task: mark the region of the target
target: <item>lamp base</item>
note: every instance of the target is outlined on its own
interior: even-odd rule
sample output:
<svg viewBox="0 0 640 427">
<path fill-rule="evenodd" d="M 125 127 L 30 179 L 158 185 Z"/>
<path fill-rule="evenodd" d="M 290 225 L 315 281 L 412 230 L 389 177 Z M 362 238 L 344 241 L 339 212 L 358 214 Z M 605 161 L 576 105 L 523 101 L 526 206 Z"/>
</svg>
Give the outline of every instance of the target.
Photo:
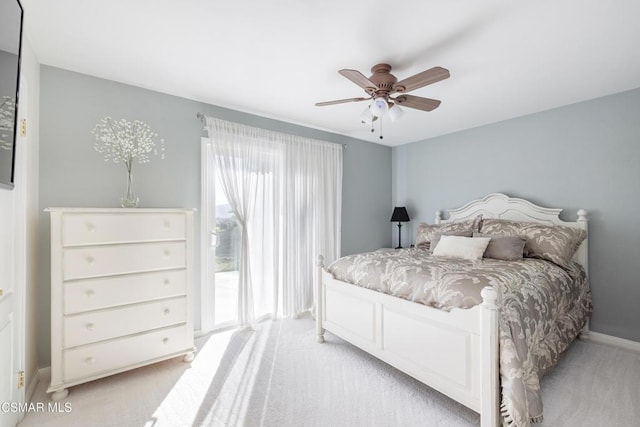
<svg viewBox="0 0 640 427">
<path fill-rule="evenodd" d="M 398 225 L 398 247 L 394 248 L 397 249 L 402 249 L 401 242 L 401 229 L 402 225 L 401 222 L 398 222 L 397 227 Z"/>
</svg>

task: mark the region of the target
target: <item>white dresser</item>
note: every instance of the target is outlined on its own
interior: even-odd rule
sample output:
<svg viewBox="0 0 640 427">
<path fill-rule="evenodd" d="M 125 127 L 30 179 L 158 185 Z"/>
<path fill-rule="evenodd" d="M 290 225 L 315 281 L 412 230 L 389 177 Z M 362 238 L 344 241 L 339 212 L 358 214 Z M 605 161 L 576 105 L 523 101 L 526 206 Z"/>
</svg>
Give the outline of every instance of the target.
<svg viewBox="0 0 640 427">
<path fill-rule="evenodd" d="M 68 394 L 68 387 L 159 361 L 183 355 L 186 362 L 193 360 L 194 345 L 193 340 L 193 211 L 181 209 L 141 209 L 49 208 L 51 223 L 51 382 L 47 392 L 53 392 L 52 400 L 60 400 Z"/>
</svg>

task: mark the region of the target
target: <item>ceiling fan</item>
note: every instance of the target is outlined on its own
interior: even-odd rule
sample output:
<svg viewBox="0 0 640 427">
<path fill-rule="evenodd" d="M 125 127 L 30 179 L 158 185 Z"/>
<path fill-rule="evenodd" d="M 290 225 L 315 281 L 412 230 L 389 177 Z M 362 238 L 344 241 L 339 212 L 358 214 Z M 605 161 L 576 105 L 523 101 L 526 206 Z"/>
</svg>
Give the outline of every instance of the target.
<svg viewBox="0 0 640 427">
<path fill-rule="evenodd" d="M 368 108 L 363 114 L 362 119 L 363 123 L 371 124 L 386 113 L 393 122 L 400 116 L 402 112 L 399 106 L 407 107 L 424 111 L 432 111 L 440 105 L 441 101 L 412 95 L 404 94 L 408 92 L 432 84 L 450 77 L 449 71 L 441 67 L 434 67 L 400 81 L 390 72 L 392 68 L 390 64 L 380 63 L 371 68 L 372 75 L 368 78 L 357 70 L 345 69 L 339 70 L 339 73 L 365 90 L 368 96 L 336 100 L 316 103 L 315 106 L 324 106 L 352 102 L 357 102 L 371 100 L 372 102 Z"/>
</svg>

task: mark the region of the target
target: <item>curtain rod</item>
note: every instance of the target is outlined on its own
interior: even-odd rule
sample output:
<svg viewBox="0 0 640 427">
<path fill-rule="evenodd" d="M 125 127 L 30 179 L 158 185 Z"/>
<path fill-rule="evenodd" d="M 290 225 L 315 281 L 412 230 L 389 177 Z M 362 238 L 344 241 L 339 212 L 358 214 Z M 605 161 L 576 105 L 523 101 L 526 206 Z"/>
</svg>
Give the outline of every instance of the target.
<svg viewBox="0 0 640 427">
<path fill-rule="evenodd" d="M 204 123 L 206 118 L 205 115 L 199 112 L 197 112 L 196 116 L 200 121 Z M 346 144 L 339 144 L 345 149 L 349 146 Z"/>
</svg>

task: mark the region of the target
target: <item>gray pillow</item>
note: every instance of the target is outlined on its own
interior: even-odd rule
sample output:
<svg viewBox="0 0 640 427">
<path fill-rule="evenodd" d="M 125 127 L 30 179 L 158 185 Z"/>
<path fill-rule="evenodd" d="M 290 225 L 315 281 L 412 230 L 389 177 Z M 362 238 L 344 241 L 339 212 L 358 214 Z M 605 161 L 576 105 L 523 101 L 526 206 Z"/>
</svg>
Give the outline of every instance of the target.
<svg viewBox="0 0 640 427">
<path fill-rule="evenodd" d="M 586 238 L 587 234 L 583 229 L 557 225 L 549 225 L 531 222 L 496 219 L 485 219 L 480 232 L 486 235 L 498 235 L 521 236 L 526 238 L 524 257 L 538 258 L 550 261 L 562 267 L 568 266 L 579 247 Z"/>
<path fill-rule="evenodd" d="M 487 235 L 480 233 L 473 233 L 473 237 L 490 237 L 491 239 L 482 257 L 510 261 L 521 260 L 523 257 L 526 240 L 524 238 L 517 236 L 505 236 Z"/>
</svg>

